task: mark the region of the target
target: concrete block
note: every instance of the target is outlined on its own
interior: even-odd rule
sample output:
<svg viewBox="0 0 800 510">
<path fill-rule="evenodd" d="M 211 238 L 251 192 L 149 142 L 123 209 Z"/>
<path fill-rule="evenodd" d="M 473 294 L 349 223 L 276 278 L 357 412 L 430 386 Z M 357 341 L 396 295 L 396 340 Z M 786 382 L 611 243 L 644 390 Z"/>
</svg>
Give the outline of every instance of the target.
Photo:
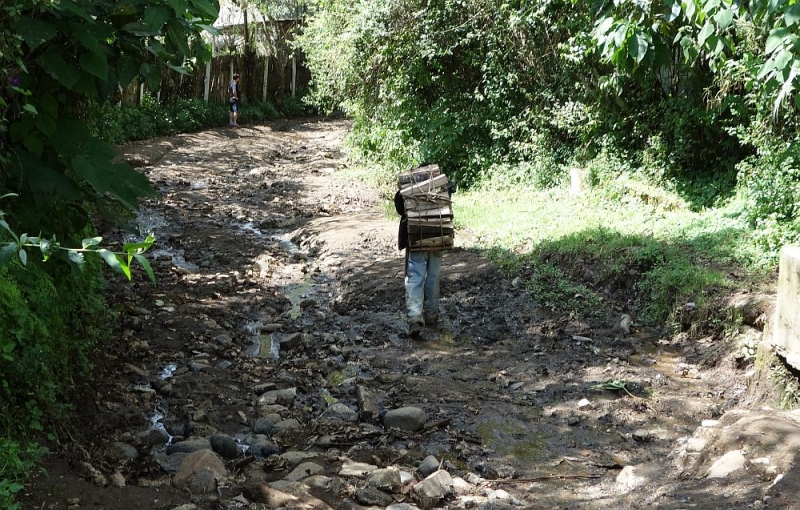
<svg viewBox="0 0 800 510">
<path fill-rule="evenodd" d="M 786 246 L 781 250 L 779 268 L 779 275 L 775 321 L 772 342 L 778 353 L 784 357 L 790 365 L 800 370 L 800 246 Z"/>
</svg>

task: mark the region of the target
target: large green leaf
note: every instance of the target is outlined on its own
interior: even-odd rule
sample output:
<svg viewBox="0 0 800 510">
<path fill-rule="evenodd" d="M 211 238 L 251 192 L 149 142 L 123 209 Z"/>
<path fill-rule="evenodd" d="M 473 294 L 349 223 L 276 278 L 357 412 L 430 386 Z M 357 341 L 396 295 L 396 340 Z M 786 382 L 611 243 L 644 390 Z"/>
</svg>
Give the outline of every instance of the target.
<svg viewBox="0 0 800 510">
<path fill-rule="evenodd" d="M 637 32 L 628 40 L 628 52 L 631 58 L 638 64 L 644 59 L 649 49 L 651 39 L 649 34 Z"/>
<path fill-rule="evenodd" d="M 98 51 L 94 52 L 88 51 L 80 55 L 79 61 L 82 68 L 87 72 L 102 80 L 106 80 L 108 77 L 108 68 L 106 58 Z"/>
<path fill-rule="evenodd" d="M 120 86 L 125 87 L 129 84 L 138 73 L 138 63 L 134 58 L 123 55 L 118 59 L 116 66 Z"/>
<path fill-rule="evenodd" d="M 68 89 L 73 89 L 81 76 L 80 70 L 73 64 L 67 63 L 55 50 L 42 55 L 39 59 L 39 63 L 43 70 Z"/>
<path fill-rule="evenodd" d="M 210 0 L 190 0 L 190 3 L 197 8 L 207 15 L 207 19 L 216 19 L 219 15 L 218 2 L 213 2 Z"/>
<path fill-rule="evenodd" d="M 72 159 L 72 167 L 74 171 L 83 176 L 86 180 L 100 195 L 108 193 L 113 197 L 131 210 L 138 210 L 138 199 L 142 197 L 155 197 L 157 194 L 147 178 L 129 166 L 120 164 L 112 164 L 110 160 L 102 157 L 90 157 L 79 155 Z"/>
<path fill-rule="evenodd" d="M 161 5 L 148 5 L 145 10 L 143 22 L 150 31 L 156 33 L 160 31 L 164 24 L 172 18 L 174 14 L 173 14 L 172 10 L 165 6 Z"/>
<path fill-rule="evenodd" d="M 54 38 L 58 32 L 52 24 L 46 21 L 23 16 L 17 22 L 14 27 L 28 46 L 31 51 Z"/>
</svg>

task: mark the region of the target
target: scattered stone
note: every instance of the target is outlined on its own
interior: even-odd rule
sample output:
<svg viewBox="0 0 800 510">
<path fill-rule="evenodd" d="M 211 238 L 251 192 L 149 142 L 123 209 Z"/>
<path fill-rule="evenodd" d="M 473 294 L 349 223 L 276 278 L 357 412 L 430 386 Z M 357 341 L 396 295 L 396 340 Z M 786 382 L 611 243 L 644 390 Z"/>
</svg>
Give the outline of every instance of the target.
<svg viewBox="0 0 800 510">
<path fill-rule="evenodd" d="M 643 477 L 636 475 L 636 467 L 632 466 L 625 466 L 618 475 L 616 479 L 617 483 L 631 489 L 636 487 L 642 484 L 646 481 Z"/>
<path fill-rule="evenodd" d="M 320 475 L 315 475 L 307 478 L 303 480 L 304 484 L 311 488 L 321 489 L 327 491 L 331 485 L 332 479 L 331 477 Z"/>
<path fill-rule="evenodd" d="M 421 430 L 424 426 L 427 420 L 427 416 L 423 410 L 417 407 L 408 406 L 388 411 L 384 417 L 383 421 L 386 428 L 397 428 L 404 430 L 415 432 Z"/>
<path fill-rule="evenodd" d="M 367 480 L 369 485 L 383 491 L 394 493 L 399 493 L 401 486 L 401 477 L 398 469 L 390 467 L 391 468 L 378 469 L 367 474 Z"/>
<path fill-rule="evenodd" d="M 215 452 L 226 459 L 236 459 L 241 455 L 237 444 L 234 438 L 225 434 L 216 434 L 210 437 L 210 443 L 213 450 Z"/>
<path fill-rule="evenodd" d="M 253 427 L 253 432 L 257 434 L 262 434 L 271 435 L 274 431 L 276 424 L 282 421 L 282 419 L 280 415 L 276 413 L 271 413 L 262 417 L 257 420 Z"/>
<path fill-rule="evenodd" d="M 149 429 L 149 430 L 140 432 L 136 434 L 136 439 L 148 448 L 163 445 L 169 443 L 169 436 L 166 430 L 159 428 Z"/>
<path fill-rule="evenodd" d="M 579 425 L 581 421 L 580 417 L 576 416 L 570 416 L 567 418 L 567 422 L 568 426 L 575 426 Z"/>
<path fill-rule="evenodd" d="M 256 385 L 253 389 L 254 391 L 257 395 L 261 395 L 268 391 L 271 391 L 276 389 L 276 384 L 274 383 L 262 383 L 264 384 L 260 384 Z"/>
<path fill-rule="evenodd" d="M 356 462 L 350 462 L 343 464 L 339 472 L 339 476 L 349 476 L 360 477 L 377 469 L 377 466 L 364 463 Z"/>
<path fill-rule="evenodd" d="M 624 334 L 629 334 L 631 330 L 631 322 L 632 320 L 630 316 L 631 315 L 623 314 L 620 319 L 619 326 L 621 330 Z"/>
<path fill-rule="evenodd" d="M 420 510 L 419 507 L 406 503 L 395 503 L 386 507 L 386 510 Z"/>
<path fill-rule="evenodd" d="M 517 475 L 516 470 L 510 465 L 499 462 L 490 462 L 483 466 L 487 476 L 490 479 L 514 479 Z"/>
<path fill-rule="evenodd" d="M 593 409 L 593 405 L 592 404 L 588 399 L 584 398 L 578 402 L 577 406 L 578 410 L 584 411 Z"/>
<path fill-rule="evenodd" d="M 266 405 L 277 404 L 289 407 L 292 406 L 296 397 L 296 388 L 287 388 L 289 389 L 275 390 L 264 392 L 259 398 L 257 403 L 261 405 L 266 404 Z"/>
<path fill-rule="evenodd" d="M 211 450 L 212 448 L 210 441 L 208 439 L 195 437 L 183 441 L 170 444 L 167 448 L 166 452 L 169 456 L 174 453 L 193 453 L 202 450 Z"/>
<path fill-rule="evenodd" d="M 355 497 L 358 502 L 365 505 L 384 507 L 393 503 L 394 499 L 389 495 L 381 491 L 374 487 L 369 486 L 367 487 L 358 489 L 356 492 Z"/>
<path fill-rule="evenodd" d="M 230 335 L 228 334 L 221 334 L 217 336 L 216 335 L 215 340 L 216 342 L 221 345 L 228 345 L 232 343 L 232 339 Z"/>
<path fill-rule="evenodd" d="M 421 476 L 426 477 L 430 475 L 439 470 L 440 466 L 439 460 L 435 456 L 430 455 L 425 458 L 420 464 L 417 469 L 417 470 Z"/>
<path fill-rule="evenodd" d="M 79 472 L 95 485 L 99 487 L 105 487 L 108 485 L 108 481 L 106 477 L 100 471 L 90 464 L 86 462 L 79 462 Z"/>
<path fill-rule="evenodd" d="M 707 443 L 706 439 L 696 438 L 690 438 L 687 442 L 686 447 L 686 451 L 691 453 L 700 452 L 704 449 Z"/>
<path fill-rule="evenodd" d="M 453 477 L 453 488 L 456 495 L 461 496 L 472 494 L 476 488 L 471 484 L 467 482 L 467 481 L 460 477 Z"/>
<path fill-rule="evenodd" d="M 257 435 L 247 439 L 246 443 L 249 447 L 253 455 L 261 457 L 268 457 L 271 455 L 280 453 L 280 448 L 273 440 L 266 436 L 261 435 Z"/>
<path fill-rule="evenodd" d="M 454 493 L 453 485 L 453 481 L 449 474 L 444 469 L 432 474 L 421 482 L 413 486 L 412 490 L 420 502 L 423 508 L 431 508 L 437 505 L 444 498 Z"/>
<path fill-rule="evenodd" d="M 746 462 L 746 459 L 741 450 L 734 450 L 727 453 L 715 461 L 706 473 L 706 477 L 711 478 L 724 478 L 733 472 L 743 468 Z"/>
<path fill-rule="evenodd" d="M 115 442 L 110 445 L 106 451 L 106 455 L 111 459 L 118 462 L 122 462 L 128 460 L 136 459 L 139 454 L 135 447 L 125 442 Z"/>
<path fill-rule="evenodd" d="M 173 475 L 177 473 L 183 461 L 188 454 L 189 453 L 176 453 L 169 455 L 161 453 L 154 456 L 154 459 L 165 472 L 171 475 Z"/>
<path fill-rule="evenodd" d="M 632 436 L 635 442 L 649 442 L 652 436 L 651 436 L 650 432 L 644 429 L 637 429 Z"/>
<path fill-rule="evenodd" d="M 217 481 L 227 477 L 227 472 L 223 462 L 216 454 L 209 450 L 201 450 L 187 455 L 173 479 L 173 485 L 180 489 L 186 489 L 193 494 L 210 494 L 217 490 Z"/>
<path fill-rule="evenodd" d="M 323 421 L 357 423 L 359 414 L 344 404 L 337 403 L 327 408 L 320 418 Z"/>
<path fill-rule="evenodd" d="M 308 492 L 305 485 L 298 483 L 290 483 L 280 490 L 276 489 L 266 484 L 257 484 L 245 488 L 244 494 L 253 502 L 266 504 L 268 508 L 289 508 L 313 510 L 332 510 L 330 506 L 315 497 Z"/>
<path fill-rule="evenodd" d="M 287 463 L 291 465 L 295 465 L 306 460 L 315 458 L 321 455 L 318 453 L 293 450 L 292 451 L 288 451 L 280 455 Z"/>
<path fill-rule="evenodd" d="M 116 472 L 109 477 L 111 485 L 115 487 L 126 487 L 126 481 L 123 475 L 118 472 Z"/>
<path fill-rule="evenodd" d="M 709 428 L 717 426 L 720 422 L 717 420 L 712 420 L 708 419 L 706 420 L 702 420 L 701 425 L 701 426 L 705 428 Z"/>
<path fill-rule="evenodd" d="M 287 475 L 284 479 L 291 482 L 297 482 L 314 475 L 320 474 L 324 471 L 324 467 L 312 462 L 305 462 L 298 466 Z"/>
<path fill-rule="evenodd" d="M 405 486 L 415 480 L 415 478 L 413 474 L 409 472 L 404 470 L 399 470 L 401 485 Z"/>
<path fill-rule="evenodd" d="M 292 419 L 282 420 L 274 425 L 273 428 L 272 435 L 275 436 L 279 435 L 281 432 L 286 431 L 301 429 L 303 427 L 297 419 L 291 418 Z"/>
<path fill-rule="evenodd" d="M 190 504 L 184 504 L 174 508 L 173 510 L 198 510 L 198 507 L 194 504 L 188 503 Z"/>
<path fill-rule="evenodd" d="M 358 410 L 359 418 L 363 421 L 375 422 L 380 415 L 380 410 L 378 407 L 378 400 L 373 392 L 364 386 L 356 386 L 356 397 L 358 404 Z"/>
</svg>

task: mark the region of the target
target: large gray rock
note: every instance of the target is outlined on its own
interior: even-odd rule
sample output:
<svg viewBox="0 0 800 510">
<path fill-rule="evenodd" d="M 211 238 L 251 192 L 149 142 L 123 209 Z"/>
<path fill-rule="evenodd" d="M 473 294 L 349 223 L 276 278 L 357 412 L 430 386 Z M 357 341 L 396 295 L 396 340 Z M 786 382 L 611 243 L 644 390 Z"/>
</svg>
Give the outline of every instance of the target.
<svg viewBox="0 0 800 510">
<path fill-rule="evenodd" d="M 227 476 L 227 472 L 223 462 L 217 455 L 208 450 L 202 450 L 187 455 L 178 471 L 173 479 L 173 485 L 180 489 L 185 489 L 194 494 L 209 494 L 216 491 L 218 484 L 218 480 L 223 479 Z"/>
<path fill-rule="evenodd" d="M 386 468 L 384 469 L 378 469 L 369 473 L 367 476 L 368 485 L 372 486 L 383 491 L 394 493 L 400 492 L 401 486 L 401 478 L 399 470 L 395 468 Z"/>
<path fill-rule="evenodd" d="M 113 442 L 108 448 L 106 452 L 107 456 L 113 460 L 118 462 L 122 462 L 129 460 L 135 459 L 139 456 L 137 449 L 133 446 L 124 442 Z"/>
<path fill-rule="evenodd" d="M 238 446 L 234 438 L 225 434 L 216 434 L 210 437 L 210 441 L 213 451 L 220 455 L 226 459 L 234 459 L 239 457 L 240 453 Z"/>
<path fill-rule="evenodd" d="M 360 503 L 364 505 L 384 507 L 393 503 L 394 499 L 389 495 L 377 489 L 377 488 L 368 486 L 357 490 L 355 496 L 356 500 Z"/>
<path fill-rule="evenodd" d="M 358 421 L 358 413 L 342 403 L 337 403 L 327 408 L 320 418 L 322 421 L 333 422 L 345 422 L 354 423 Z"/>
<path fill-rule="evenodd" d="M 289 389 L 274 390 L 265 392 L 259 397 L 258 402 L 259 405 L 272 405 L 276 404 L 288 407 L 292 406 L 296 397 L 296 388 L 287 388 Z"/>
<path fill-rule="evenodd" d="M 421 482 L 413 486 L 412 490 L 420 502 L 423 508 L 431 508 L 437 505 L 440 501 L 454 493 L 453 485 L 453 481 L 449 473 L 443 470 L 439 470 Z"/>
<path fill-rule="evenodd" d="M 312 462 L 304 462 L 291 471 L 284 479 L 291 482 L 297 482 L 314 475 L 316 475 L 324 471 L 324 467 Z"/>
<path fill-rule="evenodd" d="M 388 411 L 384 417 L 383 421 L 386 428 L 398 428 L 402 430 L 413 431 L 418 431 L 422 429 L 427 421 L 427 417 L 424 411 L 419 407 L 408 406 Z"/>
<path fill-rule="evenodd" d="M 745 467 L 746 459 L 740 450 L 736 450 L 728 452 L 712 464 L 706 472 L 706 477 L 711 478 L 723 478 L 736 471 Z"/>
<path fill-rule="evenodd" d="M 426 477 L 439 470 L 440 465 L 440 461 L 433 456 L 429 454 L 420 464 L 417 470 L 421 476 Z"/>
<path fill-rule="evenodd" d="M 207 439 L 194 437 L 180 442 L 174 443 L 168 446 L 166 452 L 169 455 L 176 453 L 192 453 L 203 450 L 212 450 L 211 442 Z"/>
<path fill-rule="evenodd" d="M 257 434 L 262 434 L 271 435 L 274 431 L 275 425 L 282 421 L 280 414 L 274 413 L 269 413 L 256 421 L 253 427 L 253 432 Z"/>
</svg>

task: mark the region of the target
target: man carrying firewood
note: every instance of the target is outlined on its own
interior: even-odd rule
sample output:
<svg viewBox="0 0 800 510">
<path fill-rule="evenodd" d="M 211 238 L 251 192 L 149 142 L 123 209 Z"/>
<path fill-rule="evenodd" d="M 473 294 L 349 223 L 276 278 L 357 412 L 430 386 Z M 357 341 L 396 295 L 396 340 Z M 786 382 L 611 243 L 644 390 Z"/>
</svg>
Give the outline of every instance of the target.
<svg viewBox="0 0 800 510">
<path fill-rule="evenodd" d="M 440 172 L 437 165 L 424 164 L 417 169 L 400 176 L 398 180 L 398 190 L 394 198 L 396 211 L 401 216 L 398 240 L 399 249 L 406 249 L 405 276 L 405 292 L 407 324 L 407 335 L 418 338 L 424 326 L 434 326 L 438 321 L 439 284 L 443 250 L 453 248 L 453 237 L 452 212 L 450 198 L 453 188 L 447 177 Z"/>
</svg>

